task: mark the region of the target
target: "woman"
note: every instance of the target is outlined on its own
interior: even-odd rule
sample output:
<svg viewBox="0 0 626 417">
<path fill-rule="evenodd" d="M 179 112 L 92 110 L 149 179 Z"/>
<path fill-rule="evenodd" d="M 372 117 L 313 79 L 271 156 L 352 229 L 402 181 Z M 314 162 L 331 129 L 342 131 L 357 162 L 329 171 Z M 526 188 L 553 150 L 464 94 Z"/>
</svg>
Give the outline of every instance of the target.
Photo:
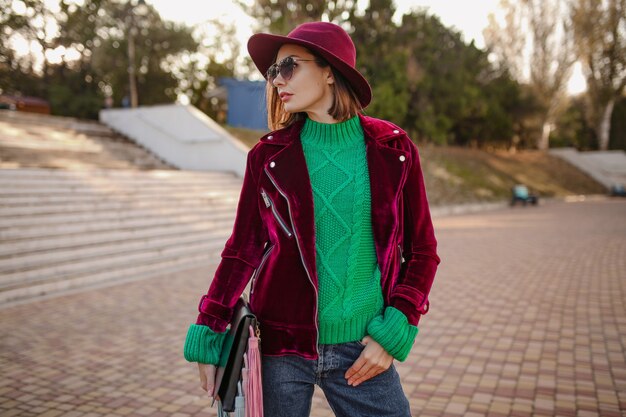
<svg viewBox="0 0 626 417">
<path fill-rule="evenodd" d="M 419 318 L 428 311 L 428 296 L 439 260 L 417 149 L 400 127 L 361 114 L 372 98 L 369 83 L 355 68 L 356 51 L 347 32 L 332 23 L 315 22 L 302 24 L 286 36 L 256 34 L 248 41 L 248 50 L 258 69 L 266 76 L 268 119 L 272 131 L 250 150 L 234 226 L 207 294 L 201 298 L 197 322 L 190 326 L 185 346 L 185 358 L 198 363 L 202 387 L 212 396 L 215 365 L 235 303 L 251 279 L 250 303 L 260 322 L 265 416 L 309 416 L 314 384 L 321 386 L 336 416 L 410 416 L 410 409 L 392 360 L 405 360 L 417 335 Z"/>
</svg>

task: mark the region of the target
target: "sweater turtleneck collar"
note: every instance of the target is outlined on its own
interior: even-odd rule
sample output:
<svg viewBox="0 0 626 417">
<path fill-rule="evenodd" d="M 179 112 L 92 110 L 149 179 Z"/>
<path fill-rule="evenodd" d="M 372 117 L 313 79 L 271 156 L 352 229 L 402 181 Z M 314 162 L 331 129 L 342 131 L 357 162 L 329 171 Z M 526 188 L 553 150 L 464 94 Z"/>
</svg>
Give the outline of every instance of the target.
<svg viewBox="0 0 626 417">
<path fill-rule="evenodd" d="M 303 143 L 319 147 L 329 148 L 333 149 L 350 147 L 363 142 L 364 136 L 358 115 L 343 122 L 331 124 L 317 122 L 307 118 L 301 132 L 301 139 Z"/>
</svg>

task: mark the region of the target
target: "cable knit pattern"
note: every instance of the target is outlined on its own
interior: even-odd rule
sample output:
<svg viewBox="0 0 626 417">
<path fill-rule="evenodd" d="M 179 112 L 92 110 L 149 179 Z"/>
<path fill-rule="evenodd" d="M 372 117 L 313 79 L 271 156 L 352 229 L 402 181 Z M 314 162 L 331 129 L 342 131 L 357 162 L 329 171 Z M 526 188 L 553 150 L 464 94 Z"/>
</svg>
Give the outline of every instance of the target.
<svg viewBox="0 0 626 417">
<path fill-rule="evenodd" d="M 347 289 L 355 286 L 355 277 L 359 272 L 357 267 L 360 261 L 359 256 L 365 251 L 360 251 L 360 243 L 367 241 L 369 237 L 366 233 L 362 233 L 369 219 L 371 225 L 371 202 L 369 194 L 369 176 L 366 168 L 363 172 L 357 172 L 355 177 L 354 186 L 354 197 L 350 247 L 347 262 L 347 266 L 345 286 Z M 343 320 L 349 318 L 350 314 L 349 308 L 353 305 L 352 300 L 354 293 L 347 291 L 343 302 Z M 364 147 L 363 152 L 359 152 L 358 159 L 365 158 Z M 375 247 L 373 257 L 368 253 L 372 259 L 376 262 Z M 382 296 L 380 302 L 382 305 Z M 367 164 L 362 165 L 367 167 Z"/>
<path fill-rule="evenodd" d="M 319 340 L 321 344 L 343 343 L 362 339 L 368 333 L 397 359 L 404 360 L 411 348 L 418 328 L 409 324 L 403 313 L 393 308 L 385 310 L 380 282 L 381 275 L 376 256 L 371 215 L 371 200 L 369 172 L 367 165 L 365 141 L 358 116 L 344 122 L 335 124 L 323 124 L 307 119 L 301 133 L 301 140 L 313 190 L 319 291 L 318 304 Z"/>
<path fill-rule="evenodd" d="M 207 326 L 192 324 L 189 328 L 185 342 L 184 349 L 184 356 L 187 361 L 194 362 L 217 365 L 220 360 L 220 356 L 222 348 L 227 332 L 219 333 L 215 333 Z"/>
<path fill-rule="evenodd" d="M 383 312 L 383 300 L 371 222 L 371 207 L 369 183 L 364 136 L 357 116 L 356 117 L 344 122 L 335 124 L 323 124 L 307 119 L 301 133 L 301 139 L 313 190 L 316 233 L 316 253 L 319 288 L 319 339 L 322 344 L 342 343 L 361 339 L 365 335 L 368 323 Z"/>
</svg>

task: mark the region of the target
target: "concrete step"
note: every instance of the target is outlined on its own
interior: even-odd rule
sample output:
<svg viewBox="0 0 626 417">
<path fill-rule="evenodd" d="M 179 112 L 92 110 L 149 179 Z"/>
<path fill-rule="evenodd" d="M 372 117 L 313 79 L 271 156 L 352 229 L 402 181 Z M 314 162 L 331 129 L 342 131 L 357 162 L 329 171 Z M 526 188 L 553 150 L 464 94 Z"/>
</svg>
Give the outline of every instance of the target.
<svg viewBox="0 0 626 417">
<path fill-rule="evenodd" d="M 95 121 L 83 120 L 69 117 L 32 114 L 22 112 L 6 111 L 0 110 L 0 122 L 16 128 L 21 128 L 31 132 L 43 129 L 67 132 L 80 133 L 91 136 L 96 135 L 106 137 L 119 137 L 120 135 L 107 126 Z"/>
<path fill-rule="evenodd" d="M 191 268 L 207 267 L 217 261 L 222 248 L 212 249 L 205 241 L 204 245 L 197 248 L 186 247 L 181 249 L 184 253 L 172 251 L 161 252 L 151 258 L 146 256 L 133 259 L 124 258 L 118 262 L 111 262 L 97 270 L 89 267 L 82 271 L 48 278 L 48 279 L 20 287 L 8 288 L 0 291 L 0 305 L 18 301 L 33 300 L 40 296 L 66 293 L 71 290 L 84 289 L 105 285 L 111 285 L 158 276 Z"/>
<path fill-rule="evenodd" d="M 0 178 L 9 177 L 13 177 L 17 180 L 31 178 L 41 178 L 49 180 L 80 178 L 114 178 L 119 180 L 128 179 L 135 181 L 140 181 L 152 178 L 161 180 L 165 179 L 174 181 L 179 178 L 202 178 L 209 177 L 216 178 L 220 177 L 237 178 L 233 173 L 213 171 L 212 172 L 198 171 L 164 170 L 117 170 L 101 169 L 95 168 L 87 172 L 83 171 L 64 170 L 41 168 L 20 168 L 18 169 L 6 169 L 0 170 Z"/>
<path fill-rule="evenodd" d="M 109 169 L 123 170 L 134 169 L 138 167 L 142 169 L 163 169 L 166 163 L 154 156 L 149 155 L 143 156 L 138 156 L 130 155 L 129 152 L 117 152 L 124 156 L 116 158 L 110 156 L 106 156 L 101 153 L 85 152 L 75 152 L 64 150 L 37 150 L 36 152 L 31 150 L 6 146 L 0 143 L 0 153 L 4 156 L 0 161 L 0 169 L 11 169 L 29 167 L 42 167 L 69 170 L 88 170 L 96 167 L 100 168 L 105 167 Z"/>
<path fill-rule="evenodd" d="M 34 190 L 24 189 L 8 190 L 0 191 L 0 201 L 3 207 L 17 207 L 20 205 L 15 202 L 24 201 L 24 197 L 30 196 L 30 205 L 36 204 L 40 205 L 42 201 L 38 201 L 32 197 L 51 197 L 58 200 L 62 197 L 67 197 L 62 203 L 73 204 L 76 200 L 84 202 L 91 200 L 92 202 L 101 201 L 105 199 L 109 201 L 127 201 L 130 199 L 134 200 L 142 198 L 155 199 L 188 199 L 191 201 L 196 201 L 200 198 L 218 198 L 224 196 L 229 200 L 234 195 L 238 197 L 238 192 L 235 187 L 229 184 L 212 186 L 208 189 L 220 189 L 220 191 L 209 191 L 204 187 L 175 187 L 162 189 L 138 188 L 134 191 L 131 189 L 117 188 L 112 186 L 105 190 L 99 190 L 95 192 L 80 190 L 73 191 L 65 188 L 56 188 Z M 115 198 L 110 197 L 114 192 Z M 33 194 L 33 192 L 39 192 L 39 194 Z"/>
<path fill-rule="evenodd" d="M 201 191 L 218 187 L 233 187 L 238 184 L 241 185 L 242 181 L 234 178 L 229 179 L 217 179 L 201 182 L 190 183 L 180 182 L 175 182 L 159 183 L 151 181 L 142 181 L 125 183 L 108 181 L 99 183 L 95 181 L 89 184 L 77 182 L 45 182 L 41 181 L 25 182 L 12 181 L 9 183 L 0 183 L 0 196 L 4 197 L 19 196 L 30 194 L 39 194 L 43 195 L 56 194 L 65 194 L 77 192 L 84 195 L 95 195 L 113 190 L 123 194 L 140 192 L 145 193 L 166 192 L 178 188 L 182 186 L 191 188 L 191 191 Z"/>
<path fill-rule="evenodd" d="M 236 200 L 233 196 L 230 200 L 225 199 L 217 202 L 209 202 L 187 196 L 185 199 L 172 199 L 166 201 L 162 198 L 151 199 L 143 198 L 139 201 L 135 201 L 131 199 L 124 201 L 105 201 L 77 204 L 66 206 L 62 205 L 14 207 L 0 207 L 0 225 L 5 226 L 11 226 L 13 219 L 17 219 L 24 216 L 43 216 L 59 214 L 66 214 L 79 215 L 83 213 L 103 211 L 131 211 L 139 209 L 143 209 L 156 214 L 161 213 L 167 213 L 167 209 L 175 209 L 177 205 L 189 209 L 198 209 L 205 207 L 209 204 L 213 205 L 217 208 L 224 206 L 236 204 Z"/>
<path fill-rule="evenodd" d="M 111 137 L 104 135 L 91 135 L 90 140 L 86 140 L 82 133 L 78 135 L 67 133 L 61 133 L 43 129 L 39 132 L 32 132 L 28 133 L 15 131 L 12 136 L 6 136 L 7 130 L 12 128 L 5 125 L 0 122 L 0 129 L 4 132 L 0 141 L 4 146 L 18 148 L 34 150 L 59 150 L 71 152 L 91 152 L 95 153 L 105 151 L 122 151 L 126 152 L 130 155 L 139 155 L 144 156 L 145 150 L 142 148 L 129 146 L 127 141 L 115 140 L 115 137 Z M 106 147 L 101 142 L 107 140 Z"/>
<path fill-rule="evenodd" d="M 126 211 L 121 213 L 115 212 L 101 212 L 74 214 L 68 214 L 37 216 L 23 216 L 10 222 L 5 219 L 0 219 L 0 238 L 4 243 L 13 244 L 23 240 L 58 238 L 72 236 L 77 234 L 105 232 L 113 229 L 122 230 L 139 229 L 164 226 L 174 223 L 179 224 L 193 224 L 200 221 L 229 222 L 234 219 L 235 211 L 232 204 L 224 204 L 218 208 L 214 205 L 196 210 L 192 210 L 184 206 L 167 210 L 163 209 L 146 211 L 142 210 Z"/>
<path fill-rule="evenodd" d="M 90 205 L 101 204 L 103 200 L 107 202 L 129 202 L 128 197 L 135 197 L 139 195 L 126 193 L 125 198 L 119 198 L 119 195 L 112 199 L 110 195 L 88 194 L 76 193 L 40 195 L 2 196 L 0 193 L 0 209 L 4 209 L 8 211 L 15 209 L 32 209 L 32 206 L 40 206 L 45 205 L 46 207 L 65 206 L 71 207 L 78 204 L 85 205 Z M 204 190 L 193 192 L 182 190 L 179 186 L 175 191 L 163 193 L 150 193 L 142 197 L 142 201 L 147 200 L 151 201 L 151 207 L 155 206 L 152 200 L 161 201 L 166 207 L 168 202 L 175 200 L 178 202 L 183 201 L 190 204 L 199 203 L 206 204 L 231 202 L 233 198 L 237 199 L 240 192 L 239 188 L 235 187 L 225 187 L 218 189 Z"/>
<path fill-rule="evenodd" d="M 69 181 L 59 182 L 45 182 L 41 181 L 28 183 L 12 181 L 9 183 L 0 184 L 0 195 L 7 198 L 12 197 L 24 196 L 30 193 L 35 194 L 47 195 L 61 193 L 61 194 L 74 193 L 91 195 L 114 190 L 121 193 L 138 192 L 152 193 L 160 191 L 169 192 L 181 187 L 189 187 L 193 190 L 203 191 L 207 191 L 212 189 L 234 187 L 239 189 L 243 181 L 239 179 L 209 179 L 205 181 L 188 182 L 167 180 L 161 180 L 161 182 L 152 181 L 122 182 L 124 181 L 110 180 L 100 181 L 99 179 L 91 178 L 90 183 L 78 182 L 73 183 Z"/>
<path fill-rule="evenodd" d="M 85 270 L 88 266 L 97 268 L 115 264 L 116 261 L 123 262 L 124 258 L 129 262 L 170 251 L 174 248 L 199 247 L 211 242 L 223 246 L 231 228 L 221 228 L 210 233 L 202 232 L 193 233 L 189 231 L 184 235 L 177 234 L 171 235 L 156 236 L 149 239 L 131 239 L 124 241 L 116 241 L 72 249 L 63 249 L 41 253 L 34 257 L 27 255 L 0 260 L 0 290 L 25 285 L 29 283 L 42 281 L 61 275 L 69 275 Z"/>
<path fill-rule="evenodd" d="M 91 183 L 99 181 L 109 181 L 114 180 L 122 184 L 126 182 L 132 184 L 150 182 L 163 184 L 168 183 L 199 183 L 210 182 L 214 179 L 217 180 L 238 179 L 236 175 L 226 172 L 200 172 L 169 170 L 152 170 L 148 171 L 128 170 L 106 170 L 96 169 L 90 170 L 88 175 L 83 171 L 62 170 L 54 169 L 35 169 L 22 168 L 18 169 L 0 169 L 0 183 L 26 183 L 37 180 L 49 183 L 64 181 L 69 184 L 85 185 L 85 178 L 89 178 Z"/>
<path fill-rule="evenodd" d="M 206 217 L 191 221 L 172 220 L 168 222 L 157 218 L 138 226 L 128 227 L 117 227 L 112 224 L 97 225 L 100 227 L 88 227 L 84 225 L 56 234 L 50 232 L 46 235 L 37 230 L 31 235 L 20 235 L 16 238 L 10 239 L 2 238 L 0 245 L 0 272 L 3 260 L 9 259 L 17 261 L 18 257 L 28 254 L 38 258 L 43 257 L 42 252 L 55 251 L 62 249 L 74 250 L 78 248 L 118 241 L 124 241 L 136 239 L 150 239 L 161 236 L 179 233 L 187 233 L 191 229 L 206 233 L 210 233 L 216 230 L 231 229 L 234 221 L 234 215 L 226 214 L 222 217 Z"/>
<path fill-rule="evenodd" d="M 91 169 L 89 175 L 85 175 L 86 170 L 36 169 L 28 172 L 20 173 L 21 169 L 26 171 L 30 168 L 20 168 L 10 169 L 1 169 L 0 182 L 4 184 L 19 183 L 29 183 L 33 181 L 40 181 L 45 184 L 56 183 L 62 181 L 67 184 L 73 184 L 87 186 L 93 184 L 107 184 L 114 181 L 124 184 L 140 184 L 147 183 L 162 184 L 194 183 L 201 184 L 216 181 L 237 180 L 241 181 L 238 176 L 230 172 L 185 172 L 173 170 L 142 170 L 119 169 L 111 170 Z M 85 178 L 89 178 L 89 183 L 85 182 Z"/>
</svg>

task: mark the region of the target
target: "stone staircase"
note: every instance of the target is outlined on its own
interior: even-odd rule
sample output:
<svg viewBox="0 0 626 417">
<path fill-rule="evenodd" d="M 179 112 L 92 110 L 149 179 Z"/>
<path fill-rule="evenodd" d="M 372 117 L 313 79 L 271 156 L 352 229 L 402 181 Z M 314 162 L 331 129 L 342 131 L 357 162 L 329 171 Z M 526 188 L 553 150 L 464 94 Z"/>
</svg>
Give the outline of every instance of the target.
<svg viewBox="0 0 626 417">
<path fill-rule="evenodd" d="M 0 112 L 0 306 L 32 300 L 41 296 L 56 295 L 82 289 L 146 278 L 191 268 L 208 266 L 217 261 L 232 228 L 242 180 L 234 174 L 219 172 L 182 171 L 173 169 L 145 150 L 98 123 L 67 118 Z"/>
<path fill-rule="evenodd" d="M 207 266 L 216 261 L 232 228 L 242 180 L 231 174 L 156 170 L 143 172 L 126 170 L 70 171 L 43 169 L 0 169 L 0 304 L 81 287 L 128 281 L 199 266 Z"/>
<path fill-rule="evenodd" d="M 80 169 L 99 168 L 144 170 L 149 169 L 174 169 L 149 151 L 115 132 L 108 127 L 97 122 L 65 117 L 43 115 L 4 110 L 0 110 L 0 168 L 34 167 L 39 168 Z"/>
</svg>

